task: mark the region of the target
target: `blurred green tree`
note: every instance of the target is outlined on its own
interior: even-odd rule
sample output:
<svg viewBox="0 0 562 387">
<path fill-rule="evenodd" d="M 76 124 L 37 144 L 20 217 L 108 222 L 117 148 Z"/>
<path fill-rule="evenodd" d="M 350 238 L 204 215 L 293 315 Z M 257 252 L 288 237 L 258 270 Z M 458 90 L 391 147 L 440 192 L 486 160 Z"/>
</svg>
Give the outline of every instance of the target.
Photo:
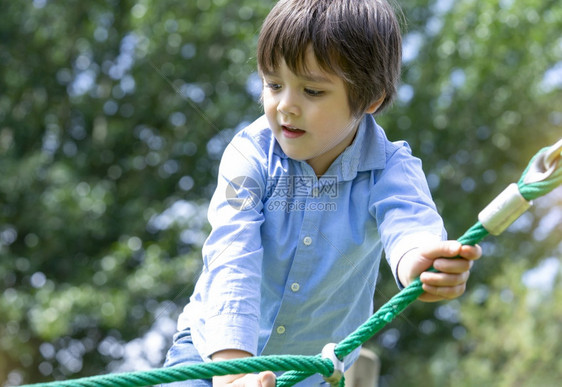
<svg viewBox="0 0 562 387">
<path fill-rule="evenodd" d="M 394 109 L 379 119 L 392 138 L 406 138 L 423 161 L 430 185 L 451 237 L 455 239 L 476 221 L 478 212 L 511 182 L 516 182 L 530 159 L 538 150 L 562 137 L 562 5 L 555 1 L 454 1 L 400 1 L 409 24 L 404 41 L 404 71 L 399 100 Z M 553 354 L 562 350 L 562 343 L 556 333 L 560 314 L 559 284 L 542 297 L 542 317 L 524 301 L 535 290 L 522 285 L 522 279 L 530 270 L 547 262 L 560 262 L 562 258 L 560 207 L 562 203 L 562 192 L 560 188 L 546 198 L 537 201 L 537 207 L 526 214 L 499 238 L 489 237 L 483 241 L 484 256 L 474 267 L 466 295 L 459 300 L 434 305 L 418 303 L 405 312 L 403 317 L 372 343 L 382 357 L 382 386 L 411 385 L 421 379 L 425 385 L 551 385 L 560 378 L 560 372 L 542 372 L 559 369 L 558 361 Z M 547 336 L 504 346 L 507 339 L 512 343 L 529 328 L 544 324 L 549 327 L 533 334 Z M 388 287 L 379 286 L 381 302 L 394 290 L 390 281 Z M 545 274 L 546 279 L 560 279 L 560 266 L 550 265 L 556 270 Z M 472 364 L 485 364 L 490 372 L 478 375 Z M 517 360 L 526 350 L 524 368 Z M 548 352 L 540 342 L 549 343 Z"/>
<path fill-rule="evenodd" d="M 57 2 L 37 0 L 23 3 L 5 2 L 0 3 L 0 174 L 0 254 L 0 383 L 16 384 L 96 374 L 117 368 L 126 354 L 125 344 L 143 336 L 159 321 L 177 313 L 175 304 L 185 303 L 200 265 L 200 246 L 207 232 L 206 204 L 213 187 L 217 160 L 238 125 L 257 116 L 260 108 L 255 99 L 254 66 L 252 62 L 255 34 L 269 4 L 253 1 L 127 1 Z M 146 366 L 159 366 L 165 344 L 144 355 Z"/>
</svg>

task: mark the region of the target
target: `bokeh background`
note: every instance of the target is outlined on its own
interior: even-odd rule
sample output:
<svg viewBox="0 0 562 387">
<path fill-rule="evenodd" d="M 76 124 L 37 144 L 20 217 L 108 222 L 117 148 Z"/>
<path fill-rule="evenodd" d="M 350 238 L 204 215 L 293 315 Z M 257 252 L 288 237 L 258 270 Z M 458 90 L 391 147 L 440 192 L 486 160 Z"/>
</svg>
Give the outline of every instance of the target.
<svg viewBox="0 0 562 387">
<path fill-rule="evenodd" d="M 205 215 L 221 153 L 235 132 L 261 114 L 254 50 L 260 24 L 274 2 L 270 0 L 87 0 L 0 1 L 0 383 L 6 386 L 160 367 L 175 328 L 175 319 L 188 298 L 201 266 L 200 248 L 209 230 Z M 404 46 L 403 79 L 396 104 L 377 119 L 392 140 L 406 139 L 423 162 L 432 191 L 453 240 L 475 222 L 478 212 L 508 184 L 517 180 L 532 155 L 562 137 L 562 3 L 558 0 L 397 0 L 403 16 Z M 382 359 L 380 386 L 555 386 L 562 378 L 562 189 L 558 189 L 540 200 L 500 237 L 488 237 L 483 243 L 484 257 L 475 265 L 467 293 L 456 301 L 433 304 L 415 303 L 367 345 Z M 379 306 L 398 291 L 384 263 L 375 299 Z"/>
</svg>

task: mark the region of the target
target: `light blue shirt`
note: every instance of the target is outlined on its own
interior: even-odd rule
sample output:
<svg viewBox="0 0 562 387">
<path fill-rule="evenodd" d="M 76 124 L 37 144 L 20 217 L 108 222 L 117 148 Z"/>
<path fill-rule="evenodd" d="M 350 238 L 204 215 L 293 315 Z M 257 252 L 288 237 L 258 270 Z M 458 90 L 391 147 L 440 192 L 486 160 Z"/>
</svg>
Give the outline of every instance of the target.
<svg viewBox="0 0 562 387">
<path fill-rule="evenodd" d="M 316 355 L 329 342 L 337 343 L 368 319 L 373 311 L 373 298 L 380 260 L 384 250 L 393 272 L 403 254 L 431 239 L 440 240 L 446 237 L 442 221 L 433 203 L 419 159 L 413 157 L 407 142 L 389 142 L 384 132 L 371 115 L 366 115 L 360 125 L 354 141 L 333 163 L 319 180 L 307 162 L 290 159 L 282 151 L 263 117 L 238 133 L 225 150 L 219 169 L 218 185 L 211 201 L 208 216 L 212 230 L 203 248 L 204 267 L 189 303 L 179 318 L 178 329 L 191 328 L 194 344 L 204 359 L 222 349 L 240 349 L 256 355 L 283 354 Z M 354 361 L 356 353 L 346 361 Z"/>
</svg>

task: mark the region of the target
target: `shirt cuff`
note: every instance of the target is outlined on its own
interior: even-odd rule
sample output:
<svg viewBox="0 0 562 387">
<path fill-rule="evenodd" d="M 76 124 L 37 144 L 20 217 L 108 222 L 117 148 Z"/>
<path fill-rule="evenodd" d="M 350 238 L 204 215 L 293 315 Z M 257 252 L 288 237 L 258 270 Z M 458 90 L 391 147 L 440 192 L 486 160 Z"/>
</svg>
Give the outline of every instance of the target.
<svg viewBox="0 0 562 387">
<path fill-rule="evenodd" d="M 229 349 L 235 349 L 245 351 L 255 356 L 257 354 L 259 325 L 258 320 L 253 316 L 233 314 L 221 314 L 208 319 L 205 324 L 205 351 L 202 355 L 204 360 L 210 360 L 210 357 L 216 352 Z"/>
<path fill-rule="evenodd" d="M 441 235 L 438 235 L 427 232 L 423 232 L 421 233 L 411 234 L 402 238 L 398 244 L 393 250 L 390 255 L 390 265 L 397 284 L 400 290 L 405 286 L 400 282 L 398 275 L 398 267 L 400 262 L 405 255 L 413 250 L 417 249 L 429 243 L 443 241 L 445 236 Z"/>
</svg>

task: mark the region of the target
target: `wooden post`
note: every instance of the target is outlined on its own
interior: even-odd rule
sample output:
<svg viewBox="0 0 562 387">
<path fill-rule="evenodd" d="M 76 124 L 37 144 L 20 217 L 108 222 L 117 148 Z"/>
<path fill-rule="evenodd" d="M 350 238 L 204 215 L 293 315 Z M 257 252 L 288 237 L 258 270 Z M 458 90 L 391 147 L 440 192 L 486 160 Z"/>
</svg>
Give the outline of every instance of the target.
<svg viewBox="0 0 562 387">
<path fill-rule="evenodd" d="M 345 372 L 346 387 L 375 387 L 378 385 L 378 381 L 380 369 L 380 360 L 374 352 L 365 348 L 361 348 L 359 357 L 355 363 Z"/>
</svg>

